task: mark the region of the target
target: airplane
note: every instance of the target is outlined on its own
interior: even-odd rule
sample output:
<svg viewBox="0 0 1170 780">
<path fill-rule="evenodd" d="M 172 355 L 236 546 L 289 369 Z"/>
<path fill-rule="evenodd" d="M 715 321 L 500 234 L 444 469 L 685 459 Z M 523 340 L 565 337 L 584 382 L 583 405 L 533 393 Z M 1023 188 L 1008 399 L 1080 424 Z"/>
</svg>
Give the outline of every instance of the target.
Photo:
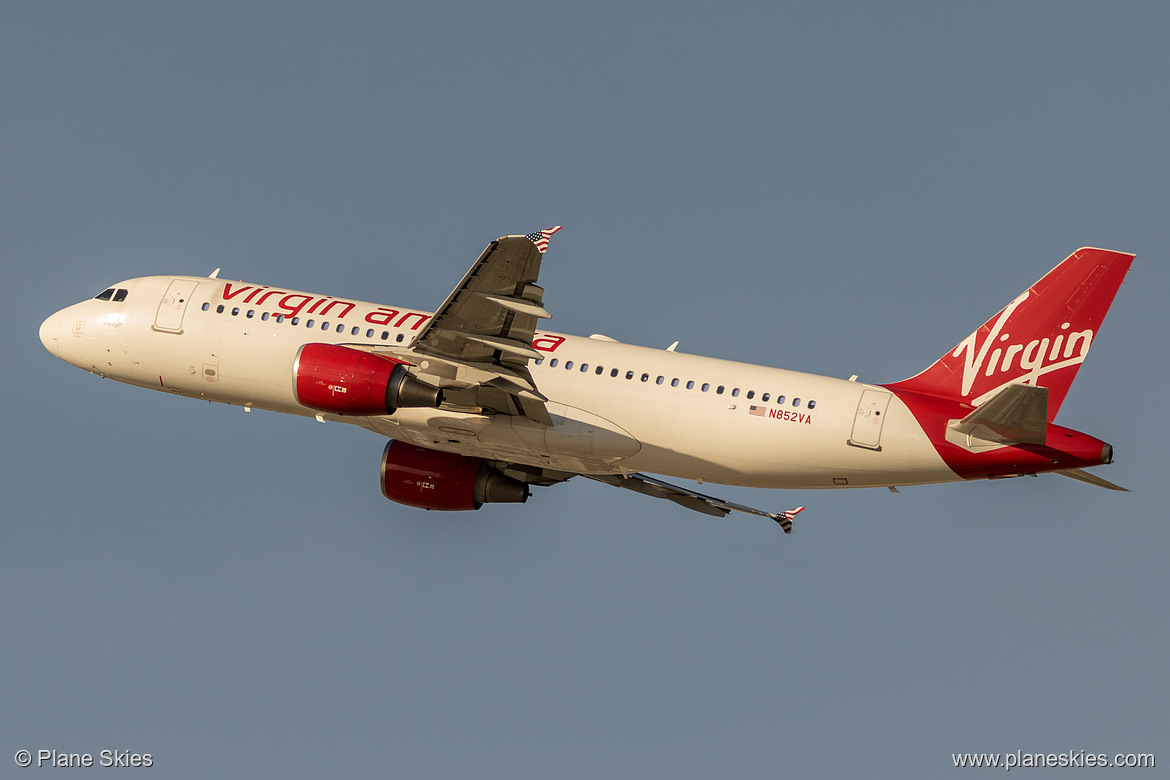
<svg viewBox="0 0 1170 780">
<path fill-rule="evenodd" d="M 1078 249 L 921 373 L 892 384 L 874 384 L 677 352 L 623 343 L 601 334 L 581 337 L 537 329 L 538 321 L 550 317 L 538 279 L 541 263 L 557 228 L 492 240 L 435 313 L 257 284 L 191 276 L 150 276 L 122 281 L 45 319 L 38 335 L 54 356 L 104 378 L 190 398 L 358 425 L 386 438 L 380 469 L 381 492 L 391 501 L 427 510 L 476 510 L 486 503 L 524 503 L 534 487 L 555 485 L 578 475 L 723 518 L 733 511 L 771 518 L 788 534 L 801 507 L 776 513 L 757 509 L 664 481 L 661 476 L 734 486 L 794 489 L 885 487 L 1016 477 L 1051 472 L 1114 491 L 1122 488 L 1085 469 L 1113 462 L 1113 448 L 1104 441 L 1053 422 L 1135 255 L 1096 248 Z"/>
</svg>

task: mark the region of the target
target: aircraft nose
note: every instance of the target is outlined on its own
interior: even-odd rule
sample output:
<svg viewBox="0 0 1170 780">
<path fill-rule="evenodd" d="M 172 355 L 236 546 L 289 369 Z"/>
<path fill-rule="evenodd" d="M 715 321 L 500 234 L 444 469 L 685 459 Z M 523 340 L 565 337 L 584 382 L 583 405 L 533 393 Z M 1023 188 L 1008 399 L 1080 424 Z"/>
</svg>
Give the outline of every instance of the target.
<svg viewBox="0 0 1170 780">
<path fill-rule="evenodd" d="M 46 349 L 56 356 L 59 356 L 59 348 L 60 324 L 61 322 L 60 313 L 56 313 L 45 319 L 41 325 L 39 331 L 39 336 L 42 343 Z"/>
</svg>

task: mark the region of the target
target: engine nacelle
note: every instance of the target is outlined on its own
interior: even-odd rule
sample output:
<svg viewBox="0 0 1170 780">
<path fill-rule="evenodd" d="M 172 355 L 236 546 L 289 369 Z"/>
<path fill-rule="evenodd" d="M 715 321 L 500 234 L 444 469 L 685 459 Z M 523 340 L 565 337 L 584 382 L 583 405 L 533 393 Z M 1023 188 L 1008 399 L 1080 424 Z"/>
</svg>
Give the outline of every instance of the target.
<svg viewBox="0 0 1170 780">
<path fill-rule="evenodd" d="M 473 510 L 485 503 L 525 502 L 530 494 L 525 484 L 504 475 L 482 459 L 420 447 L 392 439 L 385 447 L 381 468 L 381 484 L 383 495 L 392 501 L 427 510 Z"/>
<path fill-rule="evenodd" d="M 408 372 L 406 362 L 364 351 L 330 344 L 310 343 L 301 347 L 294 362 L 294 394 L 299 403 L 310 408 L 334 413 L 361 416 L 392 414 L 400 407 L 438 407 L 443 399 L 442 389 L 423 383 Z"/>
</svg>

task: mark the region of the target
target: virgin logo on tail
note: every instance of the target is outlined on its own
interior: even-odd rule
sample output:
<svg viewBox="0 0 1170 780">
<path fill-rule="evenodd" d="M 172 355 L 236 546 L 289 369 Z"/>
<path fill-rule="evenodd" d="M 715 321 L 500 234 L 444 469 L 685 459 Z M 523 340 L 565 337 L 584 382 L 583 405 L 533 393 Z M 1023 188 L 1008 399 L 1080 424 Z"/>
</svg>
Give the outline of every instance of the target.
<svg viewBox="0 0 1170 780">
<path fill-rule="evenodd" d="M 896 392 L 905 391 L 952 399 L 976 407 L 1011 381 L 1049 388 L 1048 419 L 1054 418 L 1092 343 L 1133 258 L 1132 254 L 1085 247 L 1073 253 L 933 364 L 912 378 L 886 386 Z"/>
<path fill-rule="evenodd" d="M 1088 353 L 1094 333 L 1092 329 L 1056 334 L 1054 338 L 1045 337 L 1031 340 L 1025 344 L 1018 343 L 992 347 L 997 342 L 1009 342 L 1010 334 L 1002 331 L 1014 311 L 1028 298 L 1030 291 L 1025 291 L 1000 313 L 982 344 L 977 346 L 979 331 L 974 332 L 956 346 L 951 357 L 964 357 L 960 396 L 968 397 L 981 370 L 987 378 L 997 374 L 1009 374 L 1008 379 L 1034 385 L 1040 384 L 1038 380 L 1047 373 L 1082 363 Z M 1062 332 L 1072 327 L 1069 321 L 1060 325 Z"/>
</svg>

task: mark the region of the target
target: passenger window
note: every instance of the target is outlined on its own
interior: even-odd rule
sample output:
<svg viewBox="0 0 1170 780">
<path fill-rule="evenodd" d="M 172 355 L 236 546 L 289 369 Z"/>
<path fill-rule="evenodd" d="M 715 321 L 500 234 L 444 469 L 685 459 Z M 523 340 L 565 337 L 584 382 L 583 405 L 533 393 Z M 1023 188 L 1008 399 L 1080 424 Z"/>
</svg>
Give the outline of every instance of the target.
<svg viewBox="0 0 1170 780">
<path fill-rule="evenodd" d="M 254 314 L 254 310 L 248 310 L 246 313 L 246 318 L 253 318 Z"/>
<path fill-rule="evenodd" d="M 762 402 L 767 402 L 769 399 L 770 395 L 771 394 L 766 392 L 762 394 L 761 399 Z"/>
<path fill-rule="evenodd" d="M 721 385 L 717 387 L 716 392 L 718 394 L 722 394 L 724 391 L 725 387 Z"/>
<path fill-rule="evenodd" d="M 550 367 L 557 367 L 558 363 L 559 362 L 557 358 L 552 358 L 549 363 Z"/>
<path fill-rule="evenodd" d="M 565 366 L 566 370 L 570 370 L 572 369 L 574 364 L 573 361 L 566 361 Z"/>
<path fill-rule="evenodd" d="M 750 400 L 754 398 L 754 390 L 749 390 L 746 394 L 746 398 Z"/>
<path fill-rule="evenodd" d="M 688 380 L 686 384 L 686 389 L 690 390 L 694 388 L 695 384 L 693 380 Z"/>
<path fill-rule="evenodd" d="M 268 312 L 264 312 L 261 316 L 262 321 L 264 321 L 268 320 L 270 316 Z"/>
<path fill-rule="evenodd" d="M 330 327 L 330 323 L 326 321 L 322 323 L 321 328 L 323 331 L 327 331 Z"/>
<path fill-rule="evenodd" d="M 112 296 L 115 291 L 113 288 L 110 288 L 105 290 L 96 296 L 95 297 L 96 300 L 110 301 Z"/>
<path fill-rule="evenodd" d="M 233 307 L 231 314 L 233 316 L 238 316 L 240 309 L 237 307 Z"/>
<path fill-rule="evenodd" d="M 389 331 L 383 331 L 381 334 L 381 340 L 388 340 L 389 335 Z"/>
<path fill-rule="evenodd" d="M 783 395 L 778 395 L 776 398 L 776 404 L 780 405 L 784 404 L 785 400 L 785 396 Z"/>
<path fill-rule="evenodd" d="M 794 398 L 792 402 L 793 407 L 799 407 L 800 405 L 801 399 L 799 398 Z"/>
<path fill-rule="evenodd" d="M 580 367 L 580 371 L 583 373 L 587 373 L 589 367 L 587 363 L 582 363 Z"/>
<path fill-rule="evenodd" d="M 679 383 L 680 380 L 677 378 L 673 378 L 671 382 L 671 386 L 674 387 L 678 387 Z"/>
<path fill-rule="evenodd" d="M 618 369 L 615 368 L 610 370 L 610 376 L 616 378 L 618 375 Z"/>
<path fill-rule="evenodd" d="M 595 373 L 597 375 L 602 375 L 604 371 L 604 367 L 601 366 L 597 366 Z"/>
<path fill-rule="evenodd" d="M 816 404 L 816 400 L 810 400 L 807 404 L 807 408 L 811 410 L 815 408 Z"/>
<path fill-rule="evenodd" d="M 647 382 L 649 378 L 649 374 L 645 373 L 643 373 L 640 378 L 641 382 Z"/>
<path fill-rule="evenodd" d="M 709 383 L 703 383 L 701 387 L 701 391 L 703 392 L 707 392 L 708 391 L 710 387 Z"/>
<path fill-rule="evenodd" d="M 632 371 L 627 371 L 624 377 L 628 380 L 632 380 L 634 376 L 634 372 Z"/>
<path fill-rule="evenodd" d="M 402 342 L 404 339 L 404 334 L 399 334 L 397 335 L 396 340 L 398 342 Z"/>
<path fill-rule="evenodd" d="M 275 317 L 276 322 L 279 323 L 283 323 L 285 320 L 285 315 L 281 314 L 277 314 Z"/>
<path fill-rule="evenodd" d="M 292 317 L 290 321 L 291 324 L 295 326 L 299 324 L 299 317 Z"/>
<path fill-rule="evenodd" d="M 308 319 L 306 322 L 306 327 L 309 328 L 313 328 L 316 322 L 312 319 Z"/>
<path fill-rule="evenodd" d="M 543 358 L 539 358 L 534 361 L 535 365 L 539 365 L 538 366 L 543 364 L 544 360 Z"/>
<path fill-rule="evenodd" d="M 205 302 L 201 307 L 203 311 L 208 311 L 210 308 L 210 304 L 209 302 Z"/>
<path fill-rule="evenodd" d="M 740 389 L 738 388 L 734 388 L 731 394 L 733 397 L 737 397 L 739 395 Z"/>
<path fill-rule="evenodd" d="M 374 329 L 368 329 L 366 333 L 366 338 L 373 338 L 374 334 Z"/>
<path fill-rule="evenodd" d="M 661 385 L 662 385 L 664 381 L 664 377 L 660 375 L 656 379 L 656 384 Z"/>
<path fill-rule="evenodd" d="M 344 324 L 339 323 L 336 327 L 336 332 L 340 334 L 344 332 L 344 328 L 345 328 Z"/>
</svg>

